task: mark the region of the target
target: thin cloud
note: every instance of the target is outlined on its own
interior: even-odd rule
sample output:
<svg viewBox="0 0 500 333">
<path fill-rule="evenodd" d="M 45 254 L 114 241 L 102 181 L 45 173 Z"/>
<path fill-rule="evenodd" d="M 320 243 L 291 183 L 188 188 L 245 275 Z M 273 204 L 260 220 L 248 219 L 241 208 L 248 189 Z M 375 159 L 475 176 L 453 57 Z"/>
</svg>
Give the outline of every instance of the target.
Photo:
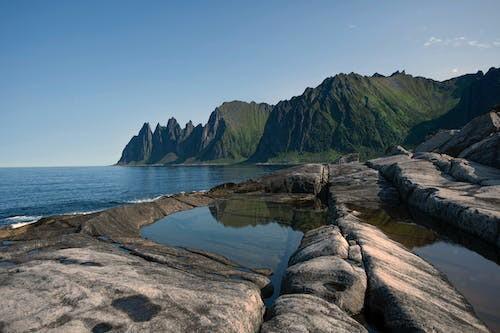
<svg viewBox="0 0 500 333">
<path fill-rule="evenodd" d="M 451 38 L 439 38 L 432 35 L 423 45 L 426 47 L 437 45 L 444 46 L 461 47 L 465 46 L 479 48 L 484 49 L 494 47 L 500 47 L 500 41 L 494 41 L 490 43 L 488 42 L 482 42 L 475 40 L 470 40 L 466 37 L 462 36 Z"/>
<path fill-rule="evenodd" d="M 350 29 L 354 29 L 358 27 L 357 26 L 353 24 L 352 24 L 348 25 L 349 30 Z"/>
<path fill-rule="evenodd" d="M 439 38 L 437 38 L 433 36 L 431 37 L 430 37 L 428 41 L 424 43 L 424 47 L 425 46 L 427 47 L 435 44 L 439 44 L 443 42 L 443 40 Z"/>
<path fill-rule="evenodd" d="M 491 46 L 490 44 L 486 43 L 482 43 L 475 40 L 470 40 L 472 41 L 468 41 L 468 45 L 471 46 L 481 48 L 490 48 Z"/>
</svg>

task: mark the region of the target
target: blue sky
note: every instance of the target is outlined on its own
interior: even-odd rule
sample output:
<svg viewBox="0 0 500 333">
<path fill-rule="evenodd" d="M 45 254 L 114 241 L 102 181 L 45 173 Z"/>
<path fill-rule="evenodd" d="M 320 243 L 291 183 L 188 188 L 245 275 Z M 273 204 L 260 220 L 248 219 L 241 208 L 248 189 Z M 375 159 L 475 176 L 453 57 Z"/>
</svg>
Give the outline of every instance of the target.
<svg viewBox="0 0 500 333">
<path fill-rule="evenodd" d="M 117 161 L 124 146 L 145 122 L 166 124 L 168 117 L 175 116 L 182 125 L 190 119 L 197 123 L 206 121 L 210 112 L 222 102 L 235 99 L 273 103 L 302 93 L 306 87 L 318 85 L 323 79 L 340 72 L 356 72 L 369 75 L 375 72 L 389 74 L 398 69 L 405 69 L 407 73 L 441 79 L 500 65 L 500 1 L 217 1 L 46 1 L 0 0 L 0 166 L 107 165 Z"/>
</svg>

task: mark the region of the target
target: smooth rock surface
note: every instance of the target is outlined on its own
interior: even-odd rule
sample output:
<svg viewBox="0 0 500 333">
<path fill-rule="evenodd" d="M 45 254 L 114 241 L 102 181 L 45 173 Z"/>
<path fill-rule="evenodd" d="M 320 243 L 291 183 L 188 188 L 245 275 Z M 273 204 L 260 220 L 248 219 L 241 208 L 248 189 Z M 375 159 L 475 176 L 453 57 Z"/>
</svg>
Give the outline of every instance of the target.
<svg viewBox="0 0 500 333">
<path fill-rule="evenodd" d="M 345 311 L 351 314 L 356 314 L 360 312 L 363 307 L 366 287 L 366 276 L 363 269 L 337 256 L 321 256 L 310 260 L 298 263 L 288 268 L 283 281 L 282 294 L 304 293 L 313 294 L 335 304 Z"/>
<path fill-rule="evenodd" d="M 367 332 L 367 330 L 338 307 L 335 305 L 313 295 L 303 294 L 294 294 L 290 295 L 283 295 L 278 298 L 270 313 L 271 319 L 265 322 L 262 326 L 261 333 L 282 333 L 286 332 L 293 333 L 355 333 Z"/>
<path fill-rule="evenodd" d="M 37 331 L 83 332 L 126 331 L 191 332 L 195 331 L 218 332 L 258 332 L 263 319 L 264 307 L 261 294 L 270 288 L 269 272 L 252 271 L 233 262 L 222 256 L 204 251 L 164 246 L 139 238 L 139 228 L 171 213 L 210 203 L 213 199 L 205 194 L 192 193 L 161 198 L 153 202 L 127 205 L 92 214 L 71 216 L 54 216 L 21 228 L 1 231 L 0 238 L 10 238 L 9 242 L 0 248 L 0 260 L 9 264 L 0 266 L 0 295 L 0 327 L 2 331 L 13 332 Z"/>
<path fill-rule="evenodd" d="M 342 212 L 337 212 L 338 216 L 336 222 L 343 231 L 358 242 L 362 249 L 364 266 L 368 277 L 368 286 L 365 311 L 369 312 L 371 317 L 378 319 L 388 331 L 397 332 L 489 332 L 485 325 L 476 318 L 470 305 L 446 280 L 442 274 L 424 260 L 408 251 L 401 245 L 391 240 L 375 227 L 364 223 L 346 210 Z"/>
<path fill-rule="evenodd" d="M 370 161 L 370 165 L 377 169 L 397 187 L 403 199 L 410 205 L 432 216 L 440 219 L 460 229 L 476 236 L 500 248 L 499 226 L 500 222 L 500 185 L 485 186 L 457 181 L 450 176 L 444 174 L 431 162 L 421 159 L 402 159 L 398 161 L 383 158 Z"/>
<path fill-rule="evenodd" d="M 109 244 L 84 235 L 68 235 L 49 245 L 23 254 L 13 250 L 5 254 L 16 263 L 14 267 L 0 270 L 0 317 L 5 332 L 47 331 L 76 332 L 103 331 L 107 329 L 114 331 L 140 331 L 185 332 L 201 331 L 234 332 L 257 332 L 261 323 L 264 309 L 259 287 L 247 279 L 225 276 L 224 267 L 228 270 L 236 270 L 216 260 L 192 253 L 175 253 L 176 249 L 169 254 L 164 254 L 164 263 L 152 259 L 146 260 Z M 171 261 L 172 256 L 177 260 Z M 69 243 L 72 247 L 66 248 Z"/>
<path fill-rule="evenodd" d="M 341 176 L 331 177 L 329 206 L 333 223 L 337 225 L 349 242 L 354 242 L 360 246 L 363 264 L 368 280 L 364 312 L 376 320 L 388 332 L 488 332 L 487 328 L 475 315 L 471 306 L 447 281 L 445 277 L 431 265 L 399 244 L 391 240 L 376 227 L 363 222 L 362 215 L 357 211 L 358 207 L 383 207 L 386 196 L 379 193 L 390 193 L 387 182 L 381 181 L 367 170 L 362 170 L 367 166 L 344 166 Z M 376 160 L 378 168 L 388 168 L 395 163 L 416 163 L 404 154 Z M 331 168 L 330 175 L 336 174 Z M 433 167 L 432 163 L 424 161 Z M 425 173 L 419 172 L 425 178 Z M 392 198 L 389 202 L 395 202 Z"/>
<path fill-rule="evenodd" d="M 416 154 L 415 158 L 427 160 L 431 162 L 439 168 L 443 172 L 451 176 L 456 180 L 484 186 L 495 185 L 500 185 L 500 169 L 495 168 L 461 158 L 453 158 L 447 155 L 434 153 L 421 153 Z"/>
<path fill-rule="evenodd" d="M 330 256 L 335 255 L 344 259 L 348 257 L 348 251 L 349 245 L 336 226 L 325 226 L 310 231 L 305 234 L 299 247 L 289 260 L 289 265 L 291 265 L 321 256 Z"/>
</svg>

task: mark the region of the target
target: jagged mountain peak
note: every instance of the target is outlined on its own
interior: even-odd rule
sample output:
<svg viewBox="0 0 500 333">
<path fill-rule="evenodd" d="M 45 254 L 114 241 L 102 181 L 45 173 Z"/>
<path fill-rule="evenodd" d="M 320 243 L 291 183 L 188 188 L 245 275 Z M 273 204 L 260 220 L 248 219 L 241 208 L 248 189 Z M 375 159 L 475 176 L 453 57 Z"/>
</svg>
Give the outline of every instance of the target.
<svg viewBox="0 0 500 333">
<path fill-rule="evenodd" d="M 212 112 L 206 125 L 199 124 L 195 127 L 190 119 L 182 129 L 175 118 L 170 118 L 165 127 L 158 124 L 152 137 L 148 157 L 143 156 L 139 153 L 130 155 L 128 150 L 132 149 L 129 142 L 123 154 L 133 158 L 120 159 L 119 164 L 162 164 L 166 163 L 197 162 L 220 160 L 240 161 L 246 159 L 254 152 L 262 133 L 266 120 L 273 106 L 264 103 L 246 102 L 236 100 L 223 103 Z"/>
</svg>

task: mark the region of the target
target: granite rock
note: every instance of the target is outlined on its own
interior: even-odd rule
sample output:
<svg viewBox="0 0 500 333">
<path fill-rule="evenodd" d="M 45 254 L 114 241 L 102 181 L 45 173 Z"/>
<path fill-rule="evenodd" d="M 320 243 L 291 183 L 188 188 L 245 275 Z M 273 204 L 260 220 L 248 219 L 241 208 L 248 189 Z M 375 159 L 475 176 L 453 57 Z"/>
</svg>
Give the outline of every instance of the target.
<svg viewBox="0 0 500 333">
<path fill-rule="evenodd" d="M 262 325 L 261 333 L 280 333 L 284 332 L 295 333 L 308 333 L 312 332 L 319 333 L 363 333 L 368 331 L 343 311 L 337 306 L 318 297 L 313 295 L 303 294 L 292 294 L 290 295 L 283 295 L 278 298 L 270 313 L 271 318 Z"/>
</svg>

